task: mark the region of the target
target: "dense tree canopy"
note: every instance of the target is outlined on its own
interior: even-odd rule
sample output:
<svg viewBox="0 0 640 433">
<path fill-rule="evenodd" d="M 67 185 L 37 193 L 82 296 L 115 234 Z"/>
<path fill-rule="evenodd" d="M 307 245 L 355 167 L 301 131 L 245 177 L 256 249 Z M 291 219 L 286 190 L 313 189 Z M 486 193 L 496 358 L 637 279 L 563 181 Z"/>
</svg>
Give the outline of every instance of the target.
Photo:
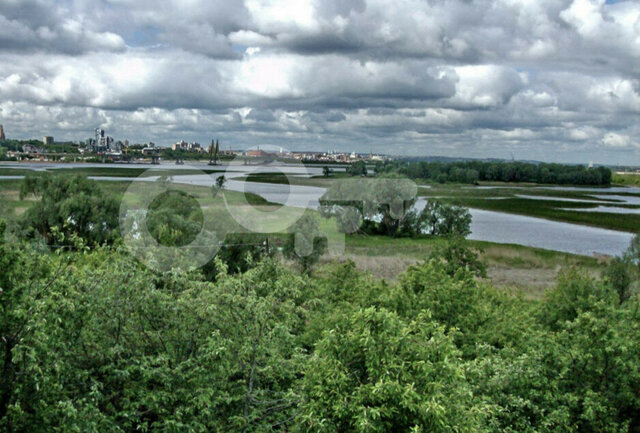
<svg viewBox="0 0 640 433">
<path fill-rule="evenodd" d="M 349 264 L 333 265 L 313 278 L 287 270 L 271 258 L 240 274 L 228 275 L 220 262 L 216 283 L 207 282 L 200 272 L 155 273 L 133 262 L 125 251 L 101 247 L 91 251 L 44 254 L 25 245 L 2 242 L 0 248 L 1 361 L 0 424 L 1 431 L 331 431 L 638 431 L 640 407 L 640 321 L 638 300 L 633 296 L 621 304 L 608 282 L 569 272 L 542 302 L 527 301 L 493 289 L 474 278 L 472 269 L 464 267 L 452 274 L 445 263 L 433 259 L 410 268 L 396 285 L 371 280 Z"/>
<path fill-rule="evenodd" d="M 581 165 L 569 165 L 550 163 L 498 162 L 472 161 L 440 162 L 414 161 L 399 161 L 378 162 L 375 168 L 377 173 L 397 172 L 413 179 L 423 179 L 441 183 L 451 182 L 475 184 L 479 181 L 524 182 L 544 184 L 602 185 L 607 185 L 611 183 L 612 174 L 610 169 L 602 166 L 593 168 L 587 168 Z"/>
<path fill-rule="evenodd" d="M 119 203 L 113 196 L 102 190 L 98 183 L 82 176 L 76 175 L 32 175 L 25 178 L 22 184 L 20 193 L 21 197 L 33 196 L 39 199 L 27 210 L 21 219 L 27 237 L 32 238 L 39 235 L 49 244 L 59 244 L 70 245 L 70 237 L 75 236 L 82 238 L 85 243 L 91 246 L 107 243 L 111 243 L 118 238 L 118 215 Z"/>
<path fill-rule="evenodd" d="M 183 192 L 170 190 L 155 198 L 149 207 L 147 217 L 147 225 L 148 229 L 154 238 L 161 244 L 167 246 L 180 246 L 190 244 L 201 230 L 203 222 L 203 218 L 202 211 L 198 202 L 193 198 Z"/>
<path fill-rule="evenodd" d="M 349 166 L 346 170 L 347 174 L 351 175 L 352 176 L 366 176 L 368 172 L 367 167 L 365 161 L 361 160 L 359 160 L 355 162 L 349 165 Z"/>
<path fill-rule="evenodd" d="M 465 378 L 464 367 L 451 337 L 442 326 L 431 320 L 428 314 L 411 321 L 402 320 L 398 315 L 383 308 L 369 307 L 342 318 L 318 343 L 302 385 L 302 411 L 297 415 L 305 431 L 330 432 L 354 431 L 361 432 L 417 431 L 442 432 L 455 431 L 474 432 L 481 427 L 479 408 L 474 404 L 470 387 Z"/>
</svg>

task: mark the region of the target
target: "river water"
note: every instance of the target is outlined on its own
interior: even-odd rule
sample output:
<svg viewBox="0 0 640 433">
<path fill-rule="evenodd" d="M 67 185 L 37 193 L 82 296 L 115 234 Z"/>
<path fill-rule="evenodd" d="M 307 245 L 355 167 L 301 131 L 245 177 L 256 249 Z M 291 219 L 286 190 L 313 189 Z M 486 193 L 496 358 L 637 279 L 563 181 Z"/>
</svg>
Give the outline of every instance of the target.
<svg viewBox="0 0 640 433">
<path fill-rule="evenodd" d="M 633 237 L 631 233 L 603 229 L 530 217 L 476 209 L 471 209 L 472 221 L 470 239 L 529 246 L 584 255 L 618 255 L 625 251 Z M 317 208 L 319 199 L 325 191 L 325 188 L 279 184 L 273 184 L 239 181 L 232 178 L 254 172 L 282 172 L 299 176 L 320 175 L 323 167 L 306 167 L 301 165 L 257 166 L 247 166 L 241 165 L 210 167 L 203 164 L 178 166 L 171 164 L 152 166 L 141 164 L 118 164 L 111 165 L 95 164 L 96 167 L 169 169 L 177 171 L 172 180 L 179 183 L 209 186 L 213 185 L 217 177 L 226 173 L 213 173 L 208 175 L 188 174 L 180 174 L 180 170 L 198 168 L 218 168 L 227 170 L 226 176 L 230 178 L 225 187 L 230 190 L 255 193 L 272 202 L 298 207 Z M 41 169 L 56 167 L 89 167 L 94 166 L 89 164 L 35 164 L 9 165 L 12 167 Z M 156 178 L 109 177 L 91 176 L 97 180 L 144 180 L 151 181 Z M 635 203 L 635 199 L 618 195 L 617 199 Z M 0 176 L 0 179 L 18 179 L 23 176 Z M 424 198 L 418 201 L 417 207 L 424 206 Z M 599 188 L 598 192 L 608 192 L 608 189 Z M 611 196 L 598 197 L 598 199 L 615 198 Z"/>
<path fill-rule="evenodd" d="M 584 255 L 619 255 L 627 249 L 634 234 L 629 233 L 555 221 L 532 217 L 475 209 L 470 209 L 472 219 L 470 239 L 528 246 Z M 229 189 L 256 193 L 273 202 L 282 203 L 289 199 L 289 205 L 315 208 L 325 189 L 312 187 L 236 182 L 230 181 Z M 424 207 L 424 199 L 420 198 L 416 205 L 419 210 Z"/>
</svg>

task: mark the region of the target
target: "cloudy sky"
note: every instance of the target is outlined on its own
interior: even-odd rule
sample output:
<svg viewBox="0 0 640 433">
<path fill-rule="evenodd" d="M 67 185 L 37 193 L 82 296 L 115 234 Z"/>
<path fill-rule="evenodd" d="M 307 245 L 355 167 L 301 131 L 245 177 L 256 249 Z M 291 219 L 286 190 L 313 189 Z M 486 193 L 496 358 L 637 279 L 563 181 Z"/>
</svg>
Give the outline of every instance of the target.
<svg viewBox="0 0 640 433">
<path fill-rule="evenodd" d="M 349 150 L 383 152 L 389 154 L 489 157 L 562 161 L 640 164 L 640 2 L 629 0 L 74 0 L 0 0 L 0 120 L 9 138 L 27 138 L 54 135 L 58 141 L 87 139 L 99 125 L 115 138 L 169 145 L 179 139 L 207 143 L 215 135 L 223 147 L 242 148 L 263 144 L 283 146 L 290 149 Z"/>
</svg>

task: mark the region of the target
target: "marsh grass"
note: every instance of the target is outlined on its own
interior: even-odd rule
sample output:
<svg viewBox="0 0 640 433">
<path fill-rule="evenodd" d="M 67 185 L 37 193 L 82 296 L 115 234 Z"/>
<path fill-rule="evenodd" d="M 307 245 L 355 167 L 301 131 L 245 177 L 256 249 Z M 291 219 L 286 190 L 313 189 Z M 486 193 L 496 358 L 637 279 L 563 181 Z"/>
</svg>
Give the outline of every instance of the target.
<svg viewBox="0 0 640 433">
<path fill-rule="evenodd" d="M 571 267 L 579 267 L 589 274 L 596 276 L 601 274 L 602 270 L 609 259 L 590 257 L 516 245 L 467 240 L 467 245 L 481 250 L 480 258 L 488 266 L 488 280 L 497 287 L 516 291 L 528 298 L 540 298 L 547 288 L 555 285 L 558 273 Z M 439 238 L 427 238 L 415 239 L 405 238 L 395 239 L 378 236 L 353 235 L 347 237 L 345 259 L 353 260 L 359 269 L 368 271 L 375 277 L 394 282 L 410 265 L 426 259 L 434 248 L 443 244 L 447 240 Z"/>
</svg>

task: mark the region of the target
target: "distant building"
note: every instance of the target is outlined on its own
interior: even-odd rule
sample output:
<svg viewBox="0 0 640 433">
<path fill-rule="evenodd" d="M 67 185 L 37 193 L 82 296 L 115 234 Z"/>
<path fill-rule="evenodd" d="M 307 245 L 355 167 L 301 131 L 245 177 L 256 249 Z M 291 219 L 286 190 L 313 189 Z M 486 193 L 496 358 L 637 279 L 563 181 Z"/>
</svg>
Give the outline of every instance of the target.
<svg viewBox="0 0 640 433">
<path fill-rule="evenodd" d="M 149 142 L 146 147 L 145 146 L 142 150 L 142 154 L 145 155 L 156 155 L 159 153 L 159 149 L 154 146 L 156 145 L 152 142 Z"/>
<path fill-rule="evenodd" d="M 3 126 L 4 125 L 0 124 L 0 141 L 2 141 L 6 140 L 5 134 L 4 131 Z"/>
<path fill-rule="evenodd" d="M 54 137 L 50 136 L 44 136 L 43 139 L 43 143 L 45 146 L 48 145 L 53 145 L 54 143 Z"/>
<path fill-rule="evenodd" d="M 182 150 L 184 145 L 186 145 L 186 143 L 182 140 L 173 144 L 172 143 L 171 149 L 174 151 L 178 150 Z"/>
<path fill-rule="evenodd" d="M 22 149 L 23 153 L 38 154 L 43 154 L 44 152 L 44 148 L 37 147 L 33 145 L 29 144 L 22 145 Z"/>
<path fill-rule="evenodd" d="M 183 140 L 179 140 L 181 141 L 172 144 L 171 149 L 174 151 L 200 152 L 205 152 L 205 150 L 199 143 L 195 142 L 188 143 Z"/>
<path fill-rule="evenodd" d="M 228 149 L 230 150 L 220 150 L 220 155 L 231 156 L 240 156 L 244 153 L 240 150 L 234 150 Z"/>
<path fill-rule="evenodd" d="M 262 150 L 258 147 L 257 149 L 253 149 L 246 151 L 245 155 L 249 157 L 262 157 L 271 156 L 274 154 Z"/>
<path fill-rule="evenodd" d="M 87 149 L 94 153 L 103 154 L 116 154 L 121 153 L 124 147 L 127 147 L 120 141 L 115 141 L 113 137 L 105 135 L 105 130 L 97 127 L 94 131 L 94 138 L 91 138 L 86 141 Z"/>
</svg>

